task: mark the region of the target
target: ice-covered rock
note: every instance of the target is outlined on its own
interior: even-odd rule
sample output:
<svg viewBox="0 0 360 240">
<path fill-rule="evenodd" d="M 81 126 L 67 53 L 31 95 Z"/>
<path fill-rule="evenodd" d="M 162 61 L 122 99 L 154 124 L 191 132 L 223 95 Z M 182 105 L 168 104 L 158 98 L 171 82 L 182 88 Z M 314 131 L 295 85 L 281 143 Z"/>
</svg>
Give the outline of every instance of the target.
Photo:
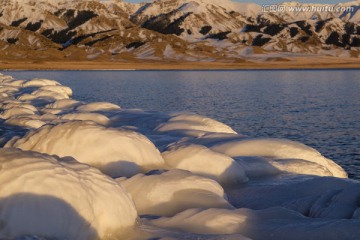
<svg viewBox="0 0 360 240">
<path fill-rule="evenodd" d="M 101 111 L 118 110 L 120 109 L 120 106 L 111 103 L 105 102 L 93 102 L 95 103 L 90 103 L 78 106 L 76 109 L 77 111 L 82 112 L 90 112 Z"/>
<path fill-rule="evenodd" d="M 34 78 L 34 79 L 24 82 L 22 86 L 25 87 L 35 87 L 52 86 L 57 86 L 61 85 L 61 84 L 54 80 L 44 79 L 38 78 Z"/>
<path fill-rule="evenodd" d="M 32 115 L 37 114 L 34 111 L 28 108 L 23 107 L 19 106 L 21 107 L 15 107 L 8 109 L 7 109 L 0 114 L 0 118 L 6 119 L 10 119 L 8 118 L 15 116 Z"/>
<path fill-rule="evenodd" d="M 212 207 L 217 208 L 233 208 L 225 199 L 225 194 L 223 188 L 216 182 L 210 179 L 197 176 L 187 171 L 181 170 L 171 170 L 166 172 L 155 175 L 148 175 L 138 174 L 129 179 L 118 179 L 118 181 L 131 195 L 134 201 L 139 214 L 144 215 L 155 215 L 170 216 L 180 212 L 186 209 L 199 207 L 208 208 Z"/>
<path fill-rule="evenodd" d="M 11 94 L 16 92 L 19 91 L 19 88 L 12 86 L 8 86 L 4 85 L 6 86 L 1 86 L 0 91 L 0 93 L 4 93 Z"/>
<path fill-rule="evenodd" d="M 0 233 L 0 239 L 12 239 L 26 235 L 34 235 L 41 236 L 51 239 L 96 239 L 110 238 L 136 225 L 137 213 L 132 201 L 124 189 L 111 179 L 100 172 L 96 169 L 69 159 L 61 159 L 47 155 L 34 152 L 29 152 L 13 149 L 0 149 L 0 220 L 1 224 Z"/>
<path fill-rule="evenodd" d="M 36 99 L 37 98 L 44 98 L 53 99 L 54 101 L 64 99 L 66 99 L 70 97 L 66 94 L 61 92 L 57 92 L 48 90 L 43 90 L 39 89 L 37 90 L 36 90 L 30 94 L 25 94 L 21 95 L 18 99 L 23 101 Z"/>
<path fill-rule="evenodd" d="M 187 170 L 202 176 L 211 178 L 223 184 L 233 184 L 246 182 L 248 180 L 246 175 L 242 167 L 230 157 L 226 155 L 219 153 L 215 152 L 204 146 L 200 145 L 192 144 L 188 145 L 181 144 L 183 145 L 176 145 L 171 147 L 166 151 L 162 153 L 162 155 L 167 165 L 168 165 L 174 168 Z"/>
<path fill-rule="evenodd" d="M 166 122 L 161 124 L 155 128 L 155 131 L 160 132 L 170 132 L 185 133 L 190 135 L 199 136 L 203 135 L 207 132 L 232 133 L 236 134 L 236 132 L 230 127 L 222 123 L 210 118 L 195 114 L 183 113 L 178 113 L 172 115 L 170 119 Z"/>
<path fill-rule="evenodd" d="M 318 172 L 316 169 L 316 164 L 319 165 L 319 171 L 322 175 L 326 175 L 327 170 L 330 173 L 329 176 L 343 177 L 347 177 L 346 172 L 338 165 L 332 161 L 322 156 L 319 152 L 312 148 L 300 143 L 292 141 L 280 139 L 246 139 L 244 140 L 230 141 L 218 144 L 211 147 L 212 150 L 225 154 L 229 156 L 239 158 L 238 162 L 245 167 L 247 166 L 253 170 L 257 167 L 263 169 L 268 165 L 269 168 L 278 169 L 282 171 L 287 171 L 302 174 L 311 174 L 311 171 L 305 168 L 308 166 L 315 170 L 314 175 Z M 248 158 L 246 157 L 264 157 L 262 158 Z M 265 158 L 270 158 L 274 161 L 269 161 Z M 306 161 L 310 162 L 308 165 Z M 275 161 L 279 159 L 281 161 Z"/>
<path fill-rule="evenodd" d="M 43 108 L 39 111 L 43 114 L 51 114 L 55 115 L 62 114 L 66 113 L 63 111 L 65 110 L 53 108 Z"/>
<path fill-rule="evenodd" d="M 37 112 L 37 108 L 34 106 L 30 104 L 21 102 L 8 102 L 10 103 L 6 103 L 2 104 L 0 108 L 4 110 L 11 109 L 19 107 L 28 109 L 34 112 Z"/>
<path fill-rule="evenodd" d="M 1 77 L 0 75 L 0 82 L 2 86 L 8 86 L 21 87 L 25 81 L 23 80 L 14 79 L 13 77 L 9 76 L 2 75 Z"/>
<path fill-rule="evenodd" d="M 61 109 L 72 109 L 77 106 L 81 105 L 82 103 L 76 100 L 72 99 L 60 99 L 62 100 L 58 100 L 45 106 L 46 108 Z"/>
<path fill-rule="evenodd" d="M 113 177 L 128 176 L 132 176 L 138 173 L 160 168 L 164 165 L 164 161 L 156 147 L 144 136 L 136 132 L 122 129 L 110 129 L 88 121 L 70 121 L 70 122 L 59 124 L 54 126 L 50 125 L 46 125 L 39 129 L 30 131 L 26 136 L 13 142 L 9 142 L 5 147 L 12 147 L 44 153 L 57 155 L 61 157 L 71 156 L 80 162 L 86 163 L 98 168 L 103 172 Z"/>
<path fill-rule="evenodd" d="M 5 121 L 4 124 L 7 125 L 22 127 L 27 128 L 32 128 L 36 129 L 46 124 L 46 122 L 40 120 L 25 116 L 21 116 L 21 117 L 10 118 Z"/>
<path fill-rule="evenodd" d="M 104 115 L 97 113 L 70 113 L 61 116 L 61 119 L 70 120 L 79 120 L 88 121 L 92 121 L 101 125 L 107 126 L 110 122 L 110 119 Z"/>
<path fill-rule="evenodd" d="M 38 89 L 44 91 L 49 91 L 56 92 L 63 95 L 70 96 L 68 97 L 72 96 L 72 89 L 66 86 L 58 85 L 52 86 L 54 85 L 49 85 L 51 86 L 44 86 Z"/>
</svg>

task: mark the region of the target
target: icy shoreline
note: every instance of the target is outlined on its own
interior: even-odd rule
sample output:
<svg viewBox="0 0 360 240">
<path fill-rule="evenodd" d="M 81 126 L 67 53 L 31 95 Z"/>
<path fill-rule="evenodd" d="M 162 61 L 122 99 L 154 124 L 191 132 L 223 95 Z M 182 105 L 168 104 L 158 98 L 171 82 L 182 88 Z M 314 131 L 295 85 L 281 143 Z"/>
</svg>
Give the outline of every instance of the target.
<svg viewBox="0 0 360 240">
<path fill-rule="evenodd" d="M 111 103 L 84 103 L 71 98 L 72 90 L 52 80 L 44 79 L 21 80 L 0 74 L 0 181 L 0 222 L 4 227 L 0 228 L 0 238 L 12 239 L 27 236 L 62 239 L 217 239 L 356 239 L 360 233 L 359 182 L 346 179 L 347 175 L 342 168 L 313 149 L 300 143 L 282 139 L 256 139 L 236 133 L 231 127 L 210 118 L 189 113 L 165 113 L 124 109 Z"/>
</svg>

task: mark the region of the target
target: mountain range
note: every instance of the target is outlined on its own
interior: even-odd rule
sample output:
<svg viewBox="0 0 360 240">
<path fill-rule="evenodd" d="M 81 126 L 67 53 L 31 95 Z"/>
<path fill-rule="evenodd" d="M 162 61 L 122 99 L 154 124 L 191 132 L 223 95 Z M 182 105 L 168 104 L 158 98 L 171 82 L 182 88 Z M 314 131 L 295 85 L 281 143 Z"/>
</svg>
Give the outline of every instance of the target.
<svg viewBox="0 0 360 240">
<path fill-rule="evenodd" d="M 48 60 L 66 60 L 79 61 L 83 60 L 130 61 L 219 61 L 240 62 L 245 60 L 275 60 L 291 58 L 293 56 L 333 56 L 349 58 L 360 58 L 360 1 L 356 1 L 334 5 L 340 8 L 352 7 L 352 11 L 331 12 L 327 11 L 265 11 L 264 7 L 253 3 L 239 3 L 228 0 L 158 0 L 148 3 L 133 4 L 119 0 L 98 1 L 94 0 L 85 1 L 79 0 L 0 0 L 0 59 L 21 61 L 31 59 L 35 61 Z M 315 5 L 286 2 L 280 5 L 287 8 L 296 6 L 305 7 Z"/>
</svg>

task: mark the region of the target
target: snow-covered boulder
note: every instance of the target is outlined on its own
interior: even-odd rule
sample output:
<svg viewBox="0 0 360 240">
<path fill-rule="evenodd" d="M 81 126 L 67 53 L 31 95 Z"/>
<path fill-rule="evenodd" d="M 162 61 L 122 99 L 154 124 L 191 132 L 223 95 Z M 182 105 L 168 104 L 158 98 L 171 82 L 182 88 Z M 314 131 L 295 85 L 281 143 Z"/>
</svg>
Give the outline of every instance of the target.
<svg viewBox="0 0 360 240">
<path fill-rule="evenodd" d="M 81 164 L 71 159 L 61 159 L 51 156 L 34 152 L 28 152 L 15 149 L 0 149 L 0 220 L 1 224 L 0 233 L 0 239 L 12 239 L 26 235 L 33 235 L 45 237 L 49 239 L 99 239 L 115 237 L 119 232 L 124 233 L 135 225 L 137 218 L 137 213 L 131 199 L 121 186 L 98 170 L 87 165 Z"/>
<path fill-rule="evenodd" d="M 37 112 L 38 111 L 36 107 L 28 103 L 19 102 L 13 101 L 14 102 L 10 102 L 2 104 L 1 105 L 0 109 L 6 110 L 15 108 L 19 107 L 28 109 L 34 112 Z"/>
<path fill-rule="evenodd" d="M 48 91 L 57 92 L 57 93 L 65 95 L 70 97 L 71 95 L 72 97 L 72 89 L 66 86 L 60 85 L 51 86 L 53 85 L 49 86 L 44 86 L 40 88 L 39 89 L 39 90 Z"/>
<path fill-rule="evenodd" d="M 98 124 L 106 126 L 109 125 L 110 121 L 110 119 L 104 115 L 97 113 L 68 113 L 70 114 L 65 114 L 61 116 L 61 119 L 68 120 L 77 120 L 88 121 L 92 121 Z"/>
<path fill-rule="evenodd" d="M 315 170 L 315 175 L 317 170 L 321 173 L 320 175 L 326 176 L 328 171 L 328 176 L 343 177 L 347 177 L 347 173 L 338 165 L 334 162 L 324 157 L 316 150 L 301 143 L 288 140 L 278 139 L 263 139 L 249 139 L 225 142 L 217 144 L 211 147 L 212 150 L 225 154 L 232 157 L 235 157 L 240 160 L 238 162 L 246 168 L 246 165 L 254 171 L 254 167 L 265 169 L 267 165 L 271 168 L 277 169 L 281 171 L 287 171 L 300 174 L 312 174 L 306 167 L 308 164 L 310 168 Z M 250 159 L 247 157 L 263 157 L 261 158 L 254 158 Z M 267 161 L 268 157 L 272 159 L 272 161 Z M 256 164 L 251 166 L 254 161 Z"/>
<path fill-rule="evenodd" d="M 2 85 L 0 89 L 0 93 L 3 93 L 12 94 L 19 91 L 19 88 L 12 86 L 6 86 Z"/>
<path fill-rule="evenodd" d="M 43 98 L 55 101 L 58 100 L 64 99 L 68 99 L 69 97 L 67 94 L 60 92 L 39 89 L 34 91 L 30 94 L 25 94 L 21 95 L 18 99 L 24 101 L 32 100 L 38 98 Z"/>
<path fill-rule="evenodd" d="M 77 161 L 89 164 L 99 169 L 103 172 L 113 177 L 127 176 L 128 177 L 142 172 L 146 172 L 153 169 L 162 168 L 164 162 L 158 150 L 145 136 L 133 131 L 121 129 L 112 129 L 104 127 L 89 121 L 70 121 L 70 122 L 54 125 L 46 125 L 39 129 L 31 131 L 24 137 L 15 141 L 10 141 L 5 147 L 12 147 L 44 153 L 57 155 L 61 157 L 69 156 L 74 157 Z"/>
<path fill-rule="evenodd" d="M 7 119 L 14 116 L 32 115 L 37 114 L 34 111 L 28 108 L 23 107 L 19 106 L 21 107 L 15 107 L 8 109 L 5 110 L 0 114 L 0 118 Z"/>
<path fill-rule="evenodd" d="M 34 79 L 27 81 L 26 81 L 21 85 L 24 87 L 35 87 L 52 86 L 57 86 L 61 85 L 61 84 L 54 80 L 44 79 L 38 78 L 34 78 Z"/>
<path fill-rule="evenodd" d="M 104 111 L 119 110 L 120 108 L 120 106 L 111 103 L 105 102 L 93 102 L 95 103 L 90 103 L 78 106 L 76 109 L 77 111 L 82 112 L 87 112 Z"/>
<path fill-rule="evenodd" d="M 161 124 L 154 129 L 157 132 L 175 132 L 180 134 L 182 133 L 196 136 L 200 136 L 205 133 L 208 132 L 231 133 L 237 134 L 232 128 L 222 123 L 210 118 L 195 114 L 187 113 L 176 113 L 178 114 L 173 114 L 169 120 Z"/>
<path fill-rule="evenodd" d="M 233 184 L 246 182 L 248 180 L 244 171 L 242 167 L 230 157 L 226 155 L 213 151 L 206 147 L 201 145 L 192 144 L 188 145 L 187 144 L 183 145 L 176 145 L 171 147 L 166 151 L 162 153 L 162 155 L 167 165 L 173 168 L 187 170 L 192 172 L 201 176 L 208 177 L 217 181 L 222 184 Z"/>
<path fill-rule="evenodd" d="M 131 195 L 134 201 L 139 214 L 144 215 L 155 215 L 170 216 L 180 212 L 186 209 L 199 207 L 208 208 L 234 208 L 225 199 L 225 194 L 223 188 L 216 182 L 210 179 L 197 176 L 187 171 L 181 170 L 172 170 L 156 175 L 148 175 L 138 174 L 129 179 L 119 179 L 117 180 Z"/>
<path fill-rule="evenodd" d="M 77 106 L 81 105 L 82 103 L 76 100 L 72 99 L 60 99 L 62 100 L 58 100 L 45 106 L 45 108 L 58 109 L 72 109 Z"/>
<path fill-rule="evenodd" d="M 10 118 L 5 121 L 4 120 L 4 125 L 14 126 L 26 128 L 32 128 L 36 129 L 46 124 L 46 122 L 39 120 L 39 119 L 26 116 L 18 116 L 20 117 L 16 117 Z"/>
</svg>

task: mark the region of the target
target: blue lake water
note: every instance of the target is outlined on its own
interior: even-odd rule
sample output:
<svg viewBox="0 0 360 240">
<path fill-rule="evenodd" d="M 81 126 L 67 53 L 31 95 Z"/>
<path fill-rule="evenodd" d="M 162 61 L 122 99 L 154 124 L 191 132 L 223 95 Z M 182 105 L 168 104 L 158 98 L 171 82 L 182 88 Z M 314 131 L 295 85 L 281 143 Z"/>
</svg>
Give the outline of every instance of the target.
<svg viewBox="0 0 360 240">
<path fill-rule="evenodd" d="M 166 112 L 177 111 L 191 111 L 214 118 L 229 125 L 240 133 L 256 137 L 266 137 L 285 138 L 302 142 L 319 150 L 323 155 L 336 161 L 348 172 L 350 177 L 360 179 L 360 70 L 286 70 L 254 71 L 247 71 L 10 71 L 2 73 L 21 79 L 30 79 L 36 77 L 54 79 L 72 88 L 74 92 L 74 98 L 83 101 L 106 101 L 118 104 L 124 108 L 139 108 Z"/>
</svg>

